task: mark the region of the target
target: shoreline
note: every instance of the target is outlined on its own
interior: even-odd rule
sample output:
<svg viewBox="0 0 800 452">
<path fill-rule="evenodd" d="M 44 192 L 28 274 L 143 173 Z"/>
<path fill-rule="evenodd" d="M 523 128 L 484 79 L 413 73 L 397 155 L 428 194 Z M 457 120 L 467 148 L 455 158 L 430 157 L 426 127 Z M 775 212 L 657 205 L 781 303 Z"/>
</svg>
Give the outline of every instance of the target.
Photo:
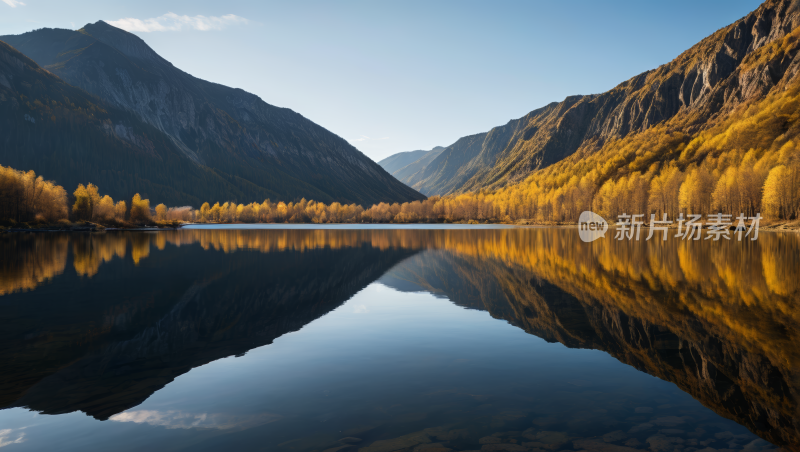
<svg viewBox="0 0 800 452">
<path fill-rule="evenodd" d="M 21 228 L 19 227 L 7 227 L 9 228 L 0 227 L 0 234 L 5 233 L 34 233 L 57 232 L 95 232 L 118 231 L 147 231 L 170 230 L 176 230 L 182 228 L 186 224 L 178 224 L 167 226 L 149 225 L 125 227 L 113 226 L 106 226 L 96 223 L 87 223 L 68 225 L 48 225 L 40 227 Z"/>
<path fill-rule="evenodd" d="M 233 229 L 238 225 L 266 225 L 265 229 L 272 228 L 280 229 L 279 225 L 283 225 L 287 228 L 327 229 L 333 227 L 356 227 L 360 225 L 369 228 L 384 226 L 411 227 L 430 227 L 436 229 L 452 226 L 459 228 L 466 226 L 491 227 L 491 226 L 508 227 L 549 228 L 578 228 L 578 223 L 536 223 L 522 220 L 515 223 L 493 222 L 485 222 L 409 223 L 244 223 L 240 222 L 230 223 L 179 223 L 168 225 L 146 225 L 126 227 L 112 226 L 86 222 L 81 224 L 68 225 L 49 225 L 41 227 L 22 228 L 16 227 L 0 228 L 0 234 L 7 233 L 45 233 L 49 232 L 90 233 L 113 231 L 148 231 L 177 230 L 189 226 L 212 227 L 221 226 Z M 795 221 L 773 222 L 762 223 L 759 227 L 759 231 L 786 232 L 800 233 L 800 219 Z M 617 223 L 608 223 L 609 231 L 616 229 Z M 673 224 L 666 226 L 670 230 L 677 230 L 677 225 Z M 641 230 L 649 230 L 648 224 L 643 224 Z M 727 230 L 734 231 L 736 226 L 732 226 Z M 706 231 L 707 227 L 704 223 L 702 228 Z"/>
</svg>

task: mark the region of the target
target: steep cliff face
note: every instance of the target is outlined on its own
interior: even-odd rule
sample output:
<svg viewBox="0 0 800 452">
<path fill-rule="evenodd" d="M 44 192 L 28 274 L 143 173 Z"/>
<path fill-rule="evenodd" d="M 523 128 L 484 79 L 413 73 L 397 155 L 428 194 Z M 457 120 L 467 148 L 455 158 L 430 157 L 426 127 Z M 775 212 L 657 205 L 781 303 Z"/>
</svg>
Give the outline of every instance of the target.
<svg viewBox="0 0 800 452">
<path fill-rule="evenodd" d="M 519 181 L 532 172 L 556 163 L 573 154 L 586 155 L 600 150 L 610 141 L 634 135 L 664 121 L 676 119 L 675 129 L 690 133 L 709 127 L 742 104 L 762 99 L 772 90 L 780 89 L 795 78 L 800 67 L 797 56 L 800 44 L 793 34 L 800 23 L 800 6 L 794 0 L 769 0 L 740 20 L 714 33 L 670 62 L 655 69 L 638 75 L 601 94 L 569 97 L 559 103 L 553 103 L 485 133 L 462 138 L 452 145 L 413 178 L 407 177 L 400 179 L 426 195 L 453 193 L 499 187 Z M 759 50 L 789 37 L 778 50 L 765 52 Z"/>
<path fill-rule="evenodd" d="M 156 201 L 177 204 L 195 204 L 205 197 L 217 193 L 225 196 L 240 197 L 246 194 L 263 194 L 269 192 L 235 180 L 201 165 L 191 164 L 171 138 L 129 112 L 112 106 L 89 94 L 62 81 L 4 42 L 0 42 L 0 127 L 4 132 L 0 140 L 0 164 L 27 170 L 32 169 L 48 178 L 54 178 L 70 192 L 79 183 L 93 182 L 116 199 L 128 198 L 137 192 Z"/>
<path fill-rule="evenodd" d="M 341 138 L 290 110 L 269 105 L 251 93 L 198 79 L 176 68 L 157 54 L 138 37 L 100 21 L 78 31 L 43 29 L 16 36 L 4 36 L 0 38 L 32 58 L 41 66 L 73 85 L 95 95 L 113 107 L 133 113 L 137 118 L 166 134 L 183 155 L 193 163 L 229 174 L 230 178 L 263 188 L 262 192 L 287 200 L 303 197 L 325 201 L 356 202 L 366 204 L 383 201 L 408 201 L 423 198 L 418 193 L 399 183 L 379 166 Z"/>
</svg>

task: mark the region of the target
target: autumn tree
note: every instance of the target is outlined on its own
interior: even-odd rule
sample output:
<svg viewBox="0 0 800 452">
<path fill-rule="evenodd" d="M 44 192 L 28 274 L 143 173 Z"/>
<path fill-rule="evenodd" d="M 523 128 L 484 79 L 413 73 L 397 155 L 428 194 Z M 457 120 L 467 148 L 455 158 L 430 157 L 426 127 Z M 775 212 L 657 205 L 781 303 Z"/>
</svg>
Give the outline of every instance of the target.
<svg viewBox="0 0 800 452">
<path fill-rule="evenodd" d="M 66 191 L 60 186 L 51 181 L 44 180 L 42 176 L 37 176 L 34 171 L 23 172 L 7 167 L 0 166 L 0 219 L 20 221 L 54 221 L 65 218 L 68 212 Z"/>
<path fill-rule="evenodd" d="M 73 204 L 72 211 L 75 216 L 78 220 L 91 220 L 93 208 L 91 196 L 86 188 L 83 184 L 79 184 L 73 194 L 75 198 L 75 203 Z"/>
<path fill-rule="evenodd" d="M 692 169 L 686 177 L 679 191 L 679 205 L 681 210 L 688 214 L 702 214 L 709 213 L 711 209 L 712 195 L 714 188 L 715 182 L 709 171 L 704 167 Z"/>
<path fill-rule="evenodd" d="M 162 202 L 161 204 L 159 204 L 155 207 L 156 219 L 158 221 L 164 221 L 166 220 L 167 208 Z"/>
<path fill-rule="evenodd" d="M 142 199 L 139 193 L 137 193 L 133 196 L 130 212 L 130 221 L 133 223 L 143 223 L 147 222 L 151 220 L 149 201 L 148 199 Z"/>
<path fill-rule="evenodd" d="M 778 165 L 771 170 L 768 175 L 765 182 L 764 189 L 763 202 L 767 215 L 780 219 L 793 219 L 798 217 L 800 206 L 800 175 L 800 166 L 796 165 L 789 167 L 782 165 Z"/>
<path fill-rule="evenodd" d="M 95 218 L 102 221 L 107 221 L 115 217 L 115 206 L 113 200 L 109 195 L 104 195 L 100 200 L 95 210 Z"/>
<path fill-rule="evenodd" d="M 114 216 L 116 220 L 120 221 L 124 221 L 127 211 L 127 206 L 124 200 L 119 200 L 114 207 Z"/>
<path fill-rule="evenodd" d="M 211 208 L 208 202 L 204 202 L 201 207 L 199 212 L 199 216 L 200 216 L 199 220 L 204 222 L 209 220 L 209 216 Z"/>
</svg>

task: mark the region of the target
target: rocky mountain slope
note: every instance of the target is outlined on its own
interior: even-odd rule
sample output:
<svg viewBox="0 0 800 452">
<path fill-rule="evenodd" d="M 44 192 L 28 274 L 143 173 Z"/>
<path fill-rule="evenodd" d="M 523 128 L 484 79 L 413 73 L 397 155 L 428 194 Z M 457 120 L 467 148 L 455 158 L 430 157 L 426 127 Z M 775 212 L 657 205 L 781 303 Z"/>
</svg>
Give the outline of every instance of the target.
<svg viewBox="0 0 800 452">
<path fill-rule="evenodd" d="M 205 197 L 215 194 L 235 196 L 262 194 L 263 190 L 251 184 L 246 184 L 203 166 L 190 163 L 170 138 L 130 113 L 108 105 L 91 95 L 62 81 L 5 43 L 0 42 L 0 127 L 4 132 L 0 140 L 0 164 L 37 172 L 56 179 L 70 191 L 79 183 L 93 182 L 117 199 L 138 192 L 162 201 L 177 204 L 195 204 Z"/>
<path fill-rule="evenodd" d="M 601 94 L 571 96 L 558 103 L 552 103 L 488 132 L 462 138 L 448 147 L 435 159 L 412 175 L 400 179 L 426 195 L 474 191 L 484 188 L 495 189 L 524 179 L 527 175 L 574 155 L 581 157 L 590 155 L 669 120 L 674 120 L 670 133 L 677 131 L 689 134 L 709 128 L 732 113 L 739 107 L 765 98 L 770 93 L 794 80 L 800 67 L 796 29 L 800 23 L 800 4 L 792 0 L 769 0 L 740 20 L 719 30 L 668 63 L 636 76 Z"/>
<path fill-rule="evenodd" d="M 20 35 L 0 37 L 4 41 L 31 58 L 43 68 L 72 85 L 96 96 L 107 111 L 110 106 L 155 129 L 149 135 L 165 136 L 170 148 L 179 151 L 181 162 L 170 165 L 169 171 L 192 166 L 215 174 L 236 188 L 215 193 L 197 193 L 203 189 L 179 177 L 165 185 L 185 195 L 170 197 L 168 203 L 193 202 L 198 196 L 207 201 L 233 199 L 243 202 L 267 198 L 289 200 L 305 197 L 326 202 L 361 203 L 408 201 L 423 198 L 420 194 L 399 183 L 380 167 L 344 140 L 289 109 L 275 107 L 247 92 L 198 79 L 176 68 L 157 54 L 138 37 L 100 21 L 78 30 L 42 29 Z M 4 147 L 0 152 L 2 163 L 42 172 L 54 151 L 41 149 L 32 137 Z M 150 148 L 132 145 L 135 149 L 152 154 L 158 160 L 168 146 L 158 144 Z M 72 178 L 67 171 L 48 171 L 47 175 L 67 185 Z M 99 170 L 139 174 L 121 161 L 117 167 L 103 167 Z M 6 76 L 10 88 L 27 81 Z M 47 117 L 40 112 L 25 112 L 41 122 Z M 34 105 L 37 99 L 43 104 L 61 99 L 39 99 L 34 95 L 29 102 Z M 97 183 L 102 174 L 90 173 L 93 177 L 80 181 Z M 158 166 L 156 162 L 136 162 L 144 168 Z M 148 187 L 139 187 L 134 185 L 126 191 L 147 191 Z M 113 124 L 117 136 L 125 135 L 123 129 Z M 26 148 L 29 156 L 19 156 L 19 148 Z M 45 140 L 66 141 L 56 135 Z M 123 188 L 115 189 L 120 197 Z"/>
</svg>

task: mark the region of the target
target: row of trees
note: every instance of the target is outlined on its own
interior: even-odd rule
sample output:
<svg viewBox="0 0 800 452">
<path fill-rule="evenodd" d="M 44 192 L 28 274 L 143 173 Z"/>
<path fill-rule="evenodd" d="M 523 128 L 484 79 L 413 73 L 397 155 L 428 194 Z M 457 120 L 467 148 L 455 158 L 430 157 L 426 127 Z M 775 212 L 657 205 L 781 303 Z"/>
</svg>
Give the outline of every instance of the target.
<svg viewBox="0 0 800 452">
<path fill-rule="evenodd" d="M 0 221 L 55 223 L 60 220 L 68 220 L 70 212 L 67 193 L 64 188 L 51 181 L 47 181 L 33 171 L 24 172 L 0 165 Z M 85 186 L 81 183 L 73 193 L 75 201 L 71 209 L 74 219 L 82 221 L 91 221 L 107 223 L 113 221 L 121 222 L 144 223 L 152 221 L 149 201 L 136 194 L 131 201 L 130 212 L 125 201 L 115 202 L 109 195 L 101 196 L 98 187 L 91 183 Z M 162 204 L 156 208 L 156 213 L 162 212 L 160 220 L 167 220 L 167 208 Z"/>
<path fill-rule="evenodd" d="M 72 212 L 77 220 L 104 222 L 116 221 L 123 222 L 127 220 L 133 223 L 144 223 L 152 220 L 149 200 L 141 198 L 138 193 L 133 196 L 129 213 L 125 200 L 121 200 L 115 203 L 113 199 L 107 195 L 100 197 L 98 187 L 90 183 L 86 186 L 80 183 L 74 192 L 75 202 L 72 208 Z M 166 208 L 161 204 L 160 208 Z"/>
<path fill-rule="evenodd" d="M 151 212 L 149 201 L 136 194 L 131 201 L 130 211 L 125 201 L 115 202 L 109 195 L 101 196 L 97 186 L 80 184 L 73 193 L 75 201 L 71 209 L 75 219 L 88 221 L 145 223 L 152 221 L 193 221 L 207 223 L 409 223 L 474 221 L 507 222 L 526 220 L 541 223 L 576 222 L 582 210 L 592 210 L 609 219 L 623 213 L 655 213 L 659 218 L 665 213 L 672 219 L 682 212 L 707 214 L 715 212 L 754 215 L 758 212 L 770 219 L 800 219 L 800 161 L 793 149 L 790 158 L 779 158 L 786 163 L 769 166 L 765 159 L 755 160 L 751 152 L 743 156 L 740 164 L 724 167 L 714 158 L 707 159 L 701 166 L 691 166 L 684 171 L 672 164 L 667 164 L 660 170 L 656 164 L 646 173 L 638 172 L 599 184 L 594 171 L 579 179 L 574 175 L 562 186 L 545 190 L 534 182 L 520 184 L 495 192 L 468 193 L 399 204 L 380 203 L 366 209 L 356 204 L 345 205 L 335 202 L 329 205 L 311 200 L 285 203 L 266 200 L 261 203 L 240 204 L 228 202 L 211 205 L 205 202 L 198 211 L 188 206 L 169 208 L 161 203 Z M 67 197 L 63 188 L 30 172 L 22 172 L 0 166 L 0 213 L 4 219 L 52 221 L 68 218 Z M 788 155 L 789 146 L 784 146 L 783 153 Z"/>
<path fill-rule="evenodd" d="M 800 147 L 794 140 L 771 139 L 771 147 L 710 153 L 701 160 L 683 164 L 682 158 L 654 161 L 645 169 L 614 177 L 606 176 L 607 168 L 582 162 L 564 162 L 535 173 L 521 183 L 497 190 L 459 194 L 400 204 L 380 203 L 367 208 L 357 205 L 327 204 L 303 199 L 298 202 L 273 202 L 268 199 L 261 203 L 240 204 L 228 202 L 211 205 L 206 202 L 197 211 L 188 206 L 170 208 L 160 203 L 151 211 L 149 201 L 136 194 L 131 201 L 130 209 L 125 201 L 115 202 L 109 195 L 101 196 L 97 186 L 79 184 L 73 194 L 76 199 L 71 209 L 75 219 L 88 221 L 145 223 L 151 221 L 189 221 L 219 223 L 243 222 L 248 223 L 377 223 L 458 222 L 465 221 L 512 222 L 523 220 L 539 223 L 575 223 L 583 210 L 591 210 L 612 221 L 621 213 L 667 215 L 673 219 L 680 213 L 708 214 L 718 212 L 751 216 L 760 213 L 767 219 L 792 220 L 800 218 Z M 21 221 L 55 221 L 68 218 L 67 195 L 63 188 L 31 172 L 24 172 L 0 166 L 0 218 Z M 690 155 L 697 138 L 688 145 L 680 144 L 675 147 L 683 155 Z M 632 145 L 611 144 L 624 155 Z M 678 135 L 661 134 L 659 139 L 668 141 Z M 633 159 L 625 168 L 635 169 L 637 159 Z M 719 138 L 704 137 L 705 142 L 713 142 Z M 664 144 L 649 143 L 656 148 Z"/>
<path fill-rule="evenodd" d="M 678 117 L 637 134 L 604 143 L 601 148 L 576 153 L 558 163 L 533 173 L 520 183 L 493 190 L 451 195 L 403 204 L 378 204 L 365 209 L 355 205 L 323 204 L 303 200 L 298 203 L 225 204 L 205 205 L 193 214 L 197 222 L 395 222 L 399 223 L 461 221 L 515 222 L 521 220 L 537 223 L 575 223 L 582 211 L 591 210 L 610 220 L 623 213 L 667 215 L 674 220 L 680 213 L 709 214 L 718 212 L 753 216 L 757 213 L 770 220 L 800 220 L 800 98 L 800 84 L 794 84 L 790 89 L 778 90 L 759 103 L 751 104 L 717 120 L 704 130 L 691 135 L 678 131 L 689 129 L 686 118 Z"/>
<path fill-rule="evenodd" d="M 673 164 L 655 165 L 646 173 L 637 172 L 617 179 L 609 179 L 600 184 L 593 172 L 581 178 L 573 177 L 560 187 L 544 189 L 535 183 L 521 184 L 494 192 L 467 193 L 400 204 L 381 203 L 365 209 L 357 205 L 326 204 L 304 199 L 297 203 L 271 202 L 245 204 L 227 203 L 206 204 L 186 217 L 198 222 L 293 223 L 352 223 L 357 222 L 380 223 L 454 222 L 469 221 L 510 222 L 525 220 L 541 223 L 575 223 L 583 210 L 592 210 L 611 220 L 623 213 L 656 214 L 659 218 L 665 213 L 673 219 L 680 213 L 698 213 L 706 215 L 717 212 L 754 216 L 759 213 L 766 218 L 780 220 L 800 218 L 800 162 L 794 149 L 784 148 L 783 163 L 770 165 L 770 158 L 756 160 L 751 152 L 742 156 L 740 165 L 724 166 L 718 159 L 710 158 L 700 165 L 692 165 L 683 171 Z"/>
<path fill-rule="evenodd" d="M 502 190 L 491 197 L 511 219 L 528 218 L 541 222 L 576 222 L 579 214 L 585 210 L 592 210 L 611 220 L 622 213 L 655 213 L 659 219 L 664 212 L 672 219 L 680 213 L 693 213 L 708 214 L 718 212 L 734 214 L 744 213 L 750 216 L 760 213 L 767 218 L 778 220 L 790 220 L 800 218 L 800 154 L 791 140 L 775 153 L 763 153 L 759 159 L 754 149 L 746 153 L 735 151 L 720 157 L 708 157 L 700 164 L 691 164 L 682 171 L 674 162 L 653 164 L 646 172 L 636 172 L 617 178 L 609 178 L 601 183 L 598 172 L 593 170 L 580 178 L 574 175 L 565 183 L 546 188 L 549 184 L 534 180 Z M 729 160 L 741 162 L 736 165 Z"/>
<path fill-rule="evenodd" d="M 17 222 L 34 221 L 42 221 L 53 222 L 67 217 L 67 193 L 63 188 L 50 181 L 45 181 L 41 176 L 37 176 L 34 171 L 24 172 L 0 165 L 0 219 L 13 220 Z"/>
</svg>

